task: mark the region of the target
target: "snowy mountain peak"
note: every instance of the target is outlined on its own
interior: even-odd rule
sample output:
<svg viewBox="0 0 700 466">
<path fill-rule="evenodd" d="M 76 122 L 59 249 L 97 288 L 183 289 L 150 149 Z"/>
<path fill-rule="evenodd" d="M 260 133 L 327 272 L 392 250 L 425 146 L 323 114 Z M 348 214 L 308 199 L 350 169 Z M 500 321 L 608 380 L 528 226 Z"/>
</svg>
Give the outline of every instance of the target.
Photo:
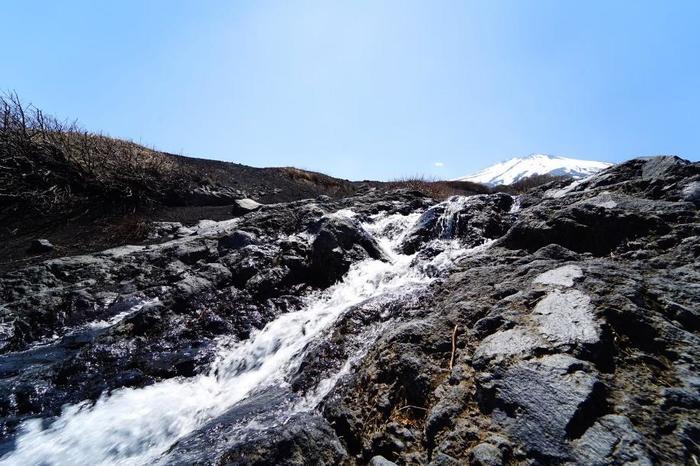
<svg viewBox="0 0 700 466">
<path fill-rule="evenodd" d="M 491 166 L 471 175 L 459 178 L 456 180 L 475 182 L 490 186 L 508 185 L 531 176 L 546 174 L 554 176 L 569 176 L 577 179 L 586 177 L 612 165 L 606 162 L 582 160 L 543 154 L 532 154 L 526 157 L 515 158 Z"/>
</svg>

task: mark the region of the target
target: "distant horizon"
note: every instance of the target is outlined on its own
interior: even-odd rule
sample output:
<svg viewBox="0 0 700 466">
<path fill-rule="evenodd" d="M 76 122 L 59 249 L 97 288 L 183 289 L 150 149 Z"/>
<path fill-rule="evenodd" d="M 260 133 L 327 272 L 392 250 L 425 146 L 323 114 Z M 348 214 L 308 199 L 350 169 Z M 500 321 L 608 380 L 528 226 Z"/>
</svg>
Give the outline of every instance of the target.
<svg viewBox="0 0 700 466">
<path fill-rule="evenodd" d="M 66 122 L 75 122 L 80 129 L 95 134 L 131 142 L 145 147 L 149 149 L 173 155 L 203 160 L 209 160 L 246 165 L 257 168 L 275 168 L 292 167 L 323 174 L 350 181 L 389 181 L 411 177 L 431 177 L 421 172 L 397 175 L 383 180 L 370 178 L 346 178 L 313 168 L 295 165 L 263 165 L 247 164 L 234 160 L 220 159 L 199 155 L 168 151 L 128 137 L 120 137 L 112 135 L 104 131 L 87 128 L 82 125 L 79 119 L 73 118 L 59 118 L 30 101 L 26 101 L 14 90 L 1 91 L 6 95 L 14 94 L 20 99 L 24 107 L 40 110 L 45 114 Z M 660 156 L 676 156 L 688 160 L 693 160 L 676 154 L 651 154 L 634 156 L 614 162 L 581 157 L 572 157 L 565 154 L 556 154 L 540 152 L 532 152 L 526 155 L 516 155 L 495 160 L 466 174 L 458 175 L 451 174 L 442 178 L 432 177 L 437 180 L 454 180 L 471 177 L 495 165 L 502 164 L 517 159 L 526 159 L 536 156 L 543 156 L 568 159 L 581 161 L 602 162 L 613 165 L 637 158 Z M 442 167 L 443 163 L 438 161 L 433 165 Z"/>
<path fill-rule="evenodd" d="M 434 179 L 451 180 L 468 177 L 478 173 L 495 165 L 511 161 L 515 159 L 525 159 L 539 155 L 543 156 L 583 161 L 602 162 L 608 163 L 612 165 L 636 158 L 642 157 L 665 156 L 676 156 L 684 158 L 676 154 L 655 154 L 634 156 L 617 162 L 611 162 L 604 160 L 597 160 L 588 158 L 574 157 L 567 156 L 566 154 L 555 154 L 539 152 L 532 152 L 526 155 L 518 155 L 500 159 L 492 162 L 488 165 L 478 168 L 470 173 L 462 175 L 454 176 L 452 174 L 448 177 Z M 64 121 L 74 121 L 79 127 L 82 130 L 112 138 L 122 139 L 128 141 L 141 145 L 150 149 L 174 155 L 204 160 L 210 160 L 234 163 L 241 163 L 234 160 L 230 160 L 211 158 L 206 156 L 172 152 L 163 150 L 157 147 L 148 145 L 130 138 L 119 138 L 102 131 L 82 127 L 79 120 L 66 118 Z M 338 178 L 343 178 L 310 167 L 306 167 L 287 165 L 256 165 L 250 164 L 250 166 L 258 168 L 277 168 L 290 166 L 308 171 L 316 172 L 331 176 Z M 38 107 L 31 102 L 22 100 L 23 106 L 34 108 L 40 110 L 46 114 L 50 113 Z M 401 179 L 407 176 L 426 177 L 425 173 L 415 173 L 410 175 L 406 174 L 397 176 L 392 179 Z M 17 95 L 16 91 L 12 90 L 3 92 L 7 95 L 14 94 L 21 99 L 21 96 Z M 351 181 L 373 180 L 369 178 L 353 179 L 347 179 Z M 435 165 L 442 166 L 442 162 L 435 162 Z M 377 181 L 391 181 L 392 178 L 384 180 L 374 180 Z"/>
<path fill-rule="evenodd" d="M 669 154 L 700 161 L 700 61 L 696 58 L 700 43 L 700 1 L 610 3 L 600 0 L 578 4 L 553 0 L 485 2 L 395 0 L 339 2 L 300 0 L 296 2 L 211 0 L 204 2 L 168 1 L 96 3 L 85 0 L 61 2 L 11 0 L 4 9 L 7 42 L 0 66 L 0 90 L 16 91 L 24 101 L 62 119 L 77 119 L 86 129 L 133 141 L 166 152 L 261 167 L 293 166 L 347 179 L 389 180 L 415 174 L 445 179 L 465 176 L 496 163 L 536 153 L 615 163 L 635 157 Z"/>
</svg>

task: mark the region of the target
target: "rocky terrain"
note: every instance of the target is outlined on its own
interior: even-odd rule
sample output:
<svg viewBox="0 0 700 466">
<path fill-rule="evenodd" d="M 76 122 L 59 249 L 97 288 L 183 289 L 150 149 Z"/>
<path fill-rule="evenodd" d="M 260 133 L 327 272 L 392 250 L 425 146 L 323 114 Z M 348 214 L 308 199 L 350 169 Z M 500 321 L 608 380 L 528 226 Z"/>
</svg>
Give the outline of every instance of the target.
<svg viewBox="0 0 700 466">
<path fill-rule="evenodd" d="M 361 188 L 344 197 L 323 197 L 261 206 L 239 205 L 226 221 L 203 220 L 193 225 L 165 221 L 150 225 L 151 244 L 127 245 L 92 254 L 55 258 L 7 271 L 0 279 L 0 464 L 479 464 L 697 464 L 700 459 L 700 338 L 700 218 L 700 166 L 672 156 L 630 160 L 581 181 L 548 183 L 519 196 L 499 193 L 451 198 L 441 203 L 416 191 Z"/>
</svg>

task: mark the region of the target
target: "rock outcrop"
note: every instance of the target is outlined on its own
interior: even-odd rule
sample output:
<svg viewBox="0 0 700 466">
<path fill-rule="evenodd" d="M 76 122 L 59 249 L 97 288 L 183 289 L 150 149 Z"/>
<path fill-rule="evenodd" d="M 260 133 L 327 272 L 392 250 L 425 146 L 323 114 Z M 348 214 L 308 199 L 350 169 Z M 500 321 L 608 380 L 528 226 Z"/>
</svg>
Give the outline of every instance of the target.
<svg viewBox="0 0 700 466">
<path fill-rule="evenodd" d="M 353 374 L 342 380 L 324 401 L 323 411 L 348 449 L 348 462 L 361 464 L 379 455 L 398 464 L 540 464 L 563 463 L 596 464 L 685 464 L 700 459 L 698 450 L 700 386 L 698 376 L 700 277 L 700 223 L 692 192 L 700 176 L 700 166 L 675 158 L 636 159 L 559 190 L 539 189 L 521 197 L 519 211 L 491 196 L 464 201 L 462 225 L 479 224 L 482 231 L 502 231 L 500 238 L 484 253 L 465 257 L 450 276 L 434 285 L 418 307 L 400 311 L 392 330 L 378 339 Z M 407 248 L 444 233 L 429 209 L 406 239 Z M 472 203 L 485 204 L 479 211 L 475 221 L 469 214 Z"/>
</svg>

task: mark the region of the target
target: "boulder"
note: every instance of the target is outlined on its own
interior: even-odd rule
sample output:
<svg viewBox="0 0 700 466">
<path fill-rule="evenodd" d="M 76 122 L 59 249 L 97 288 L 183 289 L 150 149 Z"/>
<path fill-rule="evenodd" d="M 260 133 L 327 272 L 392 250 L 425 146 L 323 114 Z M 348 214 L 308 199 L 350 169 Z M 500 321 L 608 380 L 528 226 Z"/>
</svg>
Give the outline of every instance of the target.
<svg viewBox="0 0 700 466">
<path fill-rule="evenodd" d="M 241 198 L 245 195 L 242 191 L 226 186 L 204 185 L 195 188 L 186 193 L 180 193 L 178 201 L 184 205 L 207 206 L 211 206 L 215 205 L 220 206 L 229 205 L 236 200 Z"/>
<path fill-rule="evenodd" d="M 488 443 L 480 443 L 471 450 L 470 455 L 470 464 L 477 466 L 499 466 L 503 464 L 503 456 L 499 448 Z"/>
<path fill-rule="evenodd" d="M 257 243 L 257 239 L 254 234 L 246 231 L 237 230 L 218 239 L 218 246 L 220 250 L 233 250 L 241 248 L 248 245 Z"/>
<path fill-rule="evenodd" d="M 36 239 L 31 242 L 29 247 L 27 251 L 28 253 L 39 254 L 47 253 L 53 251 L 55 247 L 49 240 L 45 239 Z"/>
<path fill-rule="evenodd" d="M 228 448 L 227 452 L 221 457 L 220 464 L 276 465 L 293 466 L 301 466 L 311 464 L 322 466 L 331 466 L 343 463 L 347 457 L 347 453 L 328 422 L 320 416 L 305 414 L 297 414 L 271 428 L 252 435 L 239 444 Z"/>
<path fill-rule="evenodd" d="M 388 460 L 384 457 L 380 455 L 376 455 L 370 459 L 369 466 L 398 466 L 393 462 Z"/>
<path fill-rule="evenodd" d="M 644 441 L 627 417 L 619 415 L 610 414 L 600 418 L 578 439 L 574 441 L 574 455 L 577 461 L 582 464 L 633 464 L 643 466 L 650 466 L 654 463 L 650 459 L 644 447 Z"/>
<path fill-rule="evenodd" d="M 580 435 L 603 408 L 605 401 L 603 384 L 587 364 L 568 355 L 556 354 L 517 363 L 507 369 L 495 369 L 493 375 L 482 375 L 479 384 L 479 395 L 484 409 L 491 412 L 495 421 L 504 425 L 511 434 L 519 440 L 530 454 L 548 461 L 563 461 L 571 456 L 568 439 Z"/>
<path fill-rule="evenodd" d="M 685 186 L 682 191 L 682 199 L 686 201 L 695 203 L 696 205 L 700 204 L 700 181 L 692 181 Z"/>
<path fill-rule="evenodd" d="M 648 234 L 664 234 L 670 231 L 668 223 L 657 214 L 663 211 L 677 213 L 678 206 L 673 206 L 651 201 L 639 201 L 640 206 L 626 206 L 618 203 L 613 207 L 611 201 L 595 202 L 582 201 L 571 204 L 569 199 L 561 206 L 562 200 L 553 201 L 539 205 L 520 215 L 518 220 L 508 232 L 497 243 L 511 249 L 523 249 L 533 252 L 547 245 L 556 244 L 576 252 L 589 252 L 599 256 L 607 254 L 626 242 Z"/>
<path fill-rule="evenodd" d="M 551 345 L 564 347 L 568 350 L 584 354 L 596 354 L 601 342 L 602 329 L 594 316 L 590 298 L 585 294 L 577 290 L 569 290 L 562 292 L 556 290 L 546 295 L 535 307 L 532 314 L 532 319 L 537 325 L 537 330 Z"/>
<path fill-rule="evenodd" d="M 321 286 L 329 286 L 341 278 L 349 270 L 351 263 L 370 258 L 380 260 L 388 260 L 385 254 L 375 239 L 355 220 L 339 216 L 325 216 L 311 228 L 311 233 L 315 235 L 312 245 L 310 268 L 313 282 Z"/>
<path fill-rule="evenodd" d="M 247 199 L 238 199 L 233 202 L 231 209 L 231 213 L 236 216 L 241 216 L 251 212 L 253 212 L 261 208 L 263 205 L 251 199 L 245 198 Z"/>
</svg>

